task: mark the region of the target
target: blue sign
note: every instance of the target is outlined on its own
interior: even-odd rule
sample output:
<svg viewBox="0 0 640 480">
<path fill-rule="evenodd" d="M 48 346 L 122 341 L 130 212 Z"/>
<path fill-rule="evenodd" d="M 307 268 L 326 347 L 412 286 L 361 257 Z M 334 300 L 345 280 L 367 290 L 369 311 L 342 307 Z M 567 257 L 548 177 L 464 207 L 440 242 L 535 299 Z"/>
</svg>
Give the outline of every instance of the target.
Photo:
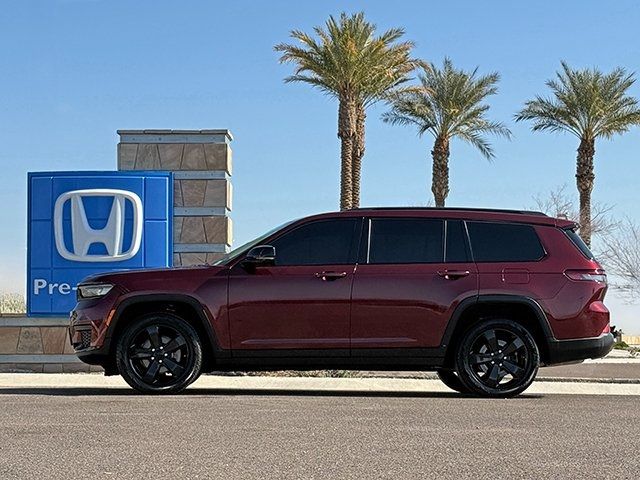
<svg viewBox="0 0 640 480">
<path fill-rule="evenodd" d="M 77 283 L 92 274 L 122 270 L 172 266 L 173 177 L 170 172 L 137 172 L 38 172 L 28 174 L 28 213 L 27 308 L 29 316 L 67 315 L 75 303 Z"/>
</svg>

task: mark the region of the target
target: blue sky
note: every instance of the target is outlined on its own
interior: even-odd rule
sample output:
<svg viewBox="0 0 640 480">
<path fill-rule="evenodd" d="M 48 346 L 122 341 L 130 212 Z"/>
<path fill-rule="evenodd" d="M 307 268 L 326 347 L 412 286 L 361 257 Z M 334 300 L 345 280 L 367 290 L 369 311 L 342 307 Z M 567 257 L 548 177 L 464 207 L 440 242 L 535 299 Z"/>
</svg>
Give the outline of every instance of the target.
<svg viewBox="0 0 640 480">
<path fill-rule="evenodd" d="M 574 191 L 576 139 L 568 135 L 531 133 L 527 124 L 513 124 L 513 113 L 532 95 L 545 92 L 544 81 L 558 69 L 561 58 L 576 67 L 597 66 L 606 71 L 617 66 L 640 71 L 640 43 L 637 37 L 640 7 L 634 0 L 603 3 L 595 1 L 531 2 L 321 1 L 217 2 L 51 0 L 47 1 L 4 1 L 0 15 L 0 135 L 2 140 L 0 186 L 0 290 L 23 290 L 26 246 L 26 172 L 40 170 L 115 169 L 117 129 L 168 128 L 229 128 L 234 136 L 234 229 L 236 245 L 290 218 L 337 208 L 339 147 L 336 136 L 336 103 L 305 85 L 285 85 L 282 80 L 291 67 L 279 65 L 272 45 L 287 40 L 290 29 L 312 30 L 331 14 L 362 11 L 381 29 L 400 26 L 406 29 L 406 38 L 416 42 L 415 56 L 438 63 L 448 55 L 458 67 L 501 72 L 500 93 L 491 100 L 490 117 L 506 122 L 514 134 L 513 141 L 493 140 L 497 158 L 490 164 L 468 146 L 454 141 L 451 148 L 451 193 L 447 204 L 520 208 L 534 205 L 532 197 L 565 183 Z M 367 149 L 362 178 L 362 205 L 421 205 L 430 199 L 430 137 L 418 138 L 413 130 L 381 123 L 382 104 L 368 111 Z M 628 135 L 597 144 L 594 200 L 615 205 L 615 213 L 639 219 L 640 129 L 633 129 Z M 619 306 L 625 318 L 639 308 Z M 640 83 L 630 92 L 640 97 Z"/>
</svg>

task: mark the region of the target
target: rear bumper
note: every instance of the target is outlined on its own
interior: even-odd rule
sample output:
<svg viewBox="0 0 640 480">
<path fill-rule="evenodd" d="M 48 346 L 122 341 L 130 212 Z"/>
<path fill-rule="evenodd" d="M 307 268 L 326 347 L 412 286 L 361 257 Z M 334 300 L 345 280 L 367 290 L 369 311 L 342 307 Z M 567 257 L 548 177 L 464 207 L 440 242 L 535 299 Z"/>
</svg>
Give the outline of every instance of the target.
<svg viewBox="0 0 640 480">
<path fill-rule="evenodd" d="M 546 365 L 577 362 L 587 359 L 591 359 L 604 357 L 612 350 L 614 343 L 614 338 L 611 333 L 607 333 L 598 337 L 569 340 L 550 340 L 548 346 L 548 352 Z"/>
</svg>

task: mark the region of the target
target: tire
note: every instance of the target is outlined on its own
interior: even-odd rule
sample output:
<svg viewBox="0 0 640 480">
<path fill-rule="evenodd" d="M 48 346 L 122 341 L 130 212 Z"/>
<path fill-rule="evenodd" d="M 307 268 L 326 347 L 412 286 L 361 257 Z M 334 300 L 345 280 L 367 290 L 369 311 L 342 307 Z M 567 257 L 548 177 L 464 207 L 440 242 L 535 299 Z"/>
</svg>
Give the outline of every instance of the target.
<svg viewBox="0 0 640 480">
<path fill-rule="evenodd" d="M 456 370 L 460 381 L 471 392 L 479 396 L 504 398 L 518 395 L 529 387 L 535 378 L 538 370 L 540 357 L 538 348 L 532 335 L 525 327 L 514 321 L 506 319 L 493 319 L 484 321 L 474 326 L 463 335 L 456 352 Z"/>
<path fill-rule="evenodd" d="M 453 390 L 463 394 L 468 394 L 472 393 L 460 380 L 457 375 L 455 371 L 451 370 L 443 369 L 438 369 L 437 372 L 439 379 L 448 387 Z"/>
<path fill-rule="evenodd" d="M 141 317 L 125 329 L 117 340 L 116 361 L 119 372 L 127 383 L 139 392 L 147 394 L 165 394 L 176 393 L 184 389 L 198 378 L 202 369 L 203 358 L 202 345 L 197 333 L 191 325 L 180 317 L 165 313 L 157 313 Z"/>
</svg>

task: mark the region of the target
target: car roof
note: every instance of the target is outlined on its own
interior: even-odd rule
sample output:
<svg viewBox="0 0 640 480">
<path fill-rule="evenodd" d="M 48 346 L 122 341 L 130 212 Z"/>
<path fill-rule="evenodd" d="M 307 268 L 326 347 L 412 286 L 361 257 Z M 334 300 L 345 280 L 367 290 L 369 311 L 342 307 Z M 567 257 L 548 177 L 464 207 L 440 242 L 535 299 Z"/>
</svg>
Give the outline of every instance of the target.
<svg viewBox="0 0 640 480">
<path fill-rule="evenodd" d="M 316 215 L 317 218 L 342 216 L 347 217 L 357 216 L 378 217 L 405 217 L 446 218 L 485 221 L 494 221 L 554 226 L 562 228 L 569 228 L 576 225 L 572 220 L 550 217 L 542 212 L 525 210 L 512 210 L 508 209 L 453 207 L 366 207 L 337 212 L 332 212 Z"/>
</svg>

